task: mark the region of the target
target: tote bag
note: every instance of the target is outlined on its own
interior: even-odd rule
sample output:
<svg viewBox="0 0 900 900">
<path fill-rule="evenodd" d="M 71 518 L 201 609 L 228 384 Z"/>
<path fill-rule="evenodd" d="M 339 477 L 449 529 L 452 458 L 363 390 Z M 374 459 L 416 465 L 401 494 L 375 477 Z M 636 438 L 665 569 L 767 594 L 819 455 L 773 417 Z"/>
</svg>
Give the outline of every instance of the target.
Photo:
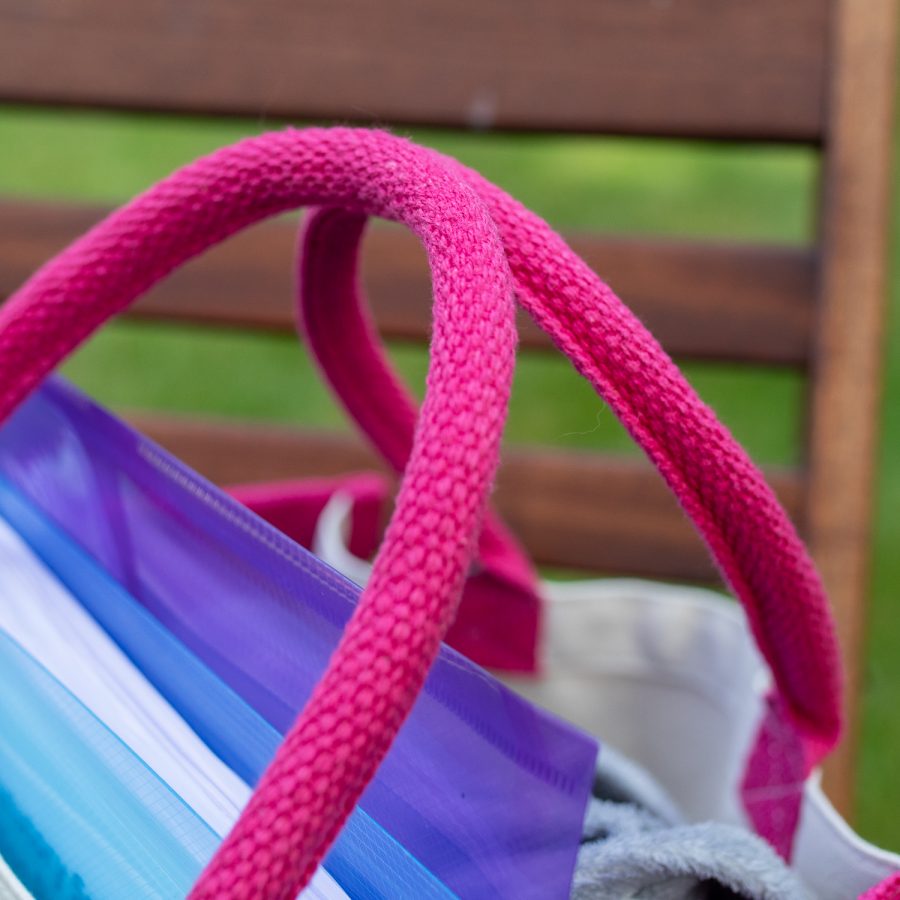
<svg viewBox="0 0 900 900">
<path fill-rule="evenodd" d="M 799 822 L 803 791 L 771 792 L 765 787 L 805 781 L 840 734 L 840 679 L 836 641 L 821 583 L 797 535 L 760 474 L 629 311 L 545 224 L 467 169 L 380 132 L 312 129 L 277 133 L 242 142 L 188 166 L 112 216 L 37 273 L 0 311 L 0 419 L 4 419 L 82 339 L 181 262 L 254 220 L 300 205 L 323 206 L 331 225 L 330 251 L 308 256 L 332 287 L 321 295 L 346 296 L 354 303 L 356 243 L 367 214 L 404 222 L 422 239 L 434 279 L 434 331 L 427 394 L 413 434 L 405 411 L 397 433 L 410 450 L 396 507 L 369 581 L 319 682 L 238 821 L 192 890 L 193 897 L 290 897 L 307 882 L 378 768 L 416 700 L 451 622 L 469 568 L 496 465 L 514 358 L 513 293 L 610 404 L 657 467 L 703 535 L 730 586 L 746 608 L 751 629 L 773 676 L 773 687 L 750 754 L 744 785 L 752 792 L 747 814 L 754 827 L 782 851 L 789 851 Z"/>
<path fill-rule="evenodd" d="M 840 899 L 873 889 L 873 897 L 900 894 L 900 882 L 890 874 L 900 870 L 900 856 L 866 844 L 842 821 L 820 789 L 818 772 L 810 774 L 788 745 L 775 739 L 769 752 L 777 764 L 761 778 L 746 757 L 771 714 L 771 676 L 752 641 L 747 620 L 709 592 L 634 581 L 544 582 L 539 589 L 533 580 L 534 593 L 544 595 L 546 624 L 536 658 L 540 679 L 506 678 L 525 695 L 612 742 L 654 772 L 692 818 L 751 824 L 790 859 L 816 897 Z M 337 396 L 391 465 L 401 471 L 409 449 L 415 410 L 412 399 L 389 365 L 353 280 L 344 274 L 356 264 L 361 226 L 339 211 L 321 211 L 310 217 L 304 232 L 298 282 L 298 309 L 303 334 Z M 371 474 L 334 485 L 315 527 L 305 524 L 321 557 L 365 583 L 368 578 L 367 563 L 354 554 L 347 538 L 353 535 L 362 547 L 373 547 L 372 522 L 378 520 L 377 504 L 386 500 L 385 481 Z M 297 518 L 300 485 L 241 489 L 249 503 L 260 502 L 263 515 L 276 510 L 284 520 L 292 503 Z M 631 351 L 644 362 L 659 360 L 662 352 L 644 330 L 631 333 Z M 498 524 L 491 553 L 516 565 L 522 552 Z M 648 395 L 637 400 L 638 407 L 652 408 L 657 390 L 650 384 Z M 530 569 L 518 565 L 519 589 L 528 591 Z M 497 201 L 499 193 L 470 173 L 462 172 Z M 694 464 L 703 466 L 708 450 L 689 448 Z M 353 511 L 364 503 L 369 508 L 354 529 Z M 705 736 L 699 747 L 695 735 Z"/>
</svg>

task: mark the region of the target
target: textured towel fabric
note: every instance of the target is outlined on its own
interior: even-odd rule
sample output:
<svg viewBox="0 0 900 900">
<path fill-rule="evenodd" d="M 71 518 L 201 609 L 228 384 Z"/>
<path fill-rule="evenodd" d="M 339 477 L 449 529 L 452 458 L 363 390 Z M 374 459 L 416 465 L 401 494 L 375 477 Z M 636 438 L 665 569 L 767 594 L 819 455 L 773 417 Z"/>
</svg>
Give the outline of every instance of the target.
<svg viewBox="0 0 900 900">
<path fill-rule="evenodd" d="M 594 800 L 587 818 L 587 829 L 595 837 L 581 847 L 572 892 L 572 900 L 727 900 L 810 900 L 808 895 L 795 875 L 762 839 L 738 828 L 714 823 L 668 827 L 652 814 L 632 806 Z"/>
<path fill-rule="evenodd" d="M 594 793 L 586 813 L 583 838 L 572 888 L 572 900 L 738 900 L 810 900 L 798 878 L 764 840 L 739 828 L 718 823 L 684 824 L 674 803 L 646 770 L 605 745 L 598 761 Z"/>
</svg>

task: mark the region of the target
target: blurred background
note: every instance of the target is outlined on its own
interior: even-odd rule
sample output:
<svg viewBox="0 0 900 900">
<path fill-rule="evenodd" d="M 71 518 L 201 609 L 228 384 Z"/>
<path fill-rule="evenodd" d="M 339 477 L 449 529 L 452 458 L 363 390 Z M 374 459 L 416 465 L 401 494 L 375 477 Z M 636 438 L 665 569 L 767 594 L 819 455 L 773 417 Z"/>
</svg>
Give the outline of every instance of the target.
<svg viewBox="0 0 900 900">
<path fill-rule="evenodd" d="M 617 137 L 458 133 L 423 129 L 393 129 L 461 159 L 513 194 L 559 229 L 759 241 L 805 246 L 814 242 L 816 189 L 821 177 L 819 154 L 805 144 L 751 144 Z M 117 410 L 147 409 L 210 414 L 341 429 L 350 428 L 318 379 L 301 344 L 290 336 L 123 320 L 109 326 L 65 366 L 65 374 L 99 400 Z M 265 117 L 218 119 L 6 105 L 0 108 L 0 194 L 20 198 L 120 203 L 184 163 L 219 146 L 281 124 Z M 900 847 L 900 595 L 900 230 L 890 229 L 890 307 L 884 334 L 886 351 L 867 646 L 865 661 L 857 823 L 862 834 L 881 846 Z M 760 464 L 793 464 L 802 460 L 806 374 L 795 368 L 693 362 L 686 366 L 688 377 Z M 637 453 L 608 411 L 558 354 L 521 354 L 507 437 L 510 443 L 533 442 L 575 448 Z M 427 359 L 424 349 L 395 342 L 390 351 L 411 385 L 421 391 Z M 900 196 L 894 186 L 894 218 Z M 894 139 L 894 161 L 900 147 Z"/>
</svg>

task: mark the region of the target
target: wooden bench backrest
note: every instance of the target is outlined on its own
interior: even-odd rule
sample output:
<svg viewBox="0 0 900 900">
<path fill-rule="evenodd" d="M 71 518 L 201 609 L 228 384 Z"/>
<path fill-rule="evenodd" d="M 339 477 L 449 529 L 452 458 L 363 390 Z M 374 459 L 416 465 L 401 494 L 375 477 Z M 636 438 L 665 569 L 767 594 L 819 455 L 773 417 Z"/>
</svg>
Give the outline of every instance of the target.
<svg viewBox="0 0 900 900">
<path fill-rule="evenodd" d="M 141 5 L 89 0 L 76 4 L 7 0 L 0 5 L 0 101 L 331 121 L 806 143 L 822 153 L 822 176 L 814 244 L 803 248 L 580 236 L 572 243 L 637 311 L 673 355 L 788 365 L 810 373 L 808 436 L 804 465 L 772 474 L 777 489 L 810 542 L 833 596 L 850 669 L 850 699 L 857 697 L 866 576 L 883 302 L 896 0 L 641 0 L 561 0 L 541 4 L 510 0 L 384 0 L 254 0 L 149 0 Z M 561 566 L 700 580 L 713 577 L 705 553 L 657 478 L 640 463 L 559 451 L 524 449 L 509 455 L 497 501 L 538 561 Z M 292 229 L 274 222 L 241 236 L 184 271 L 141 302 L 136 316 L 279 330 L 293 329 L 288 273 L 274 263 L 294 240 Z M 233 481 L 342 470 L 372 463 L 362 446 L 339 437 L 148 417 L 145 428 L 213 479 Z M 428 274 L 415 240 L 386 229 L 368 240 L 367 283 L 384 335 L 424 339 L 428 326 Z M 7 295 L 37 265 L 102 214 L 96 209 L 5 202 L 0 207 L 0 295 Z M 843 809 L 849 806 L 852 741 L 847 741 L 832 790 Z M 524 344 L 544 346 L 543 336 L 523 322 Z"/>
</svg>

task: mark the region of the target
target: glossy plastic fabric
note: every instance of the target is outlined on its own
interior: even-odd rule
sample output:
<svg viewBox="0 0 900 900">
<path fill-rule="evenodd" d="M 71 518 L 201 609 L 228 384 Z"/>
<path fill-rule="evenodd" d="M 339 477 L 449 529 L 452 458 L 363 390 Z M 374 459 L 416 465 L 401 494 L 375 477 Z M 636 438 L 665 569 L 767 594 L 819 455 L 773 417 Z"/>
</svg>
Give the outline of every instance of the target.
<svg viewBox="0 0 900 900">
<path fill-rule="evenodd" d="M 318 679 L 360 592 L 356 587 L 135 432 L 57 380 L 34 394 L 0 431 L 0 474 L 57 522 L 150 612 L 280 733 L 285 732 Z M 360 806 L 451 889 L 467 897 L 563 897 L 569 887 L 597 750 L 596 741 L 525 702 L 460 655 L 444 648 L 408 721 Z"/>
<path fill-rule="evenodd" d="M 185 803 L 88 710 L 1 630 L 0 633 L 0 834 L 0 852 L 24 886 L 37 898 L 63 897 L 119 900 L 123 898 L 183 898 L 220 841 L 218 837 Z"/>
<path fill-rule="evenodd" d="M 247 784 L 256 783 L 281 740 L 279 733 L 178 641 L 87 553 L 44 514 L 6 482 L 0 478 L 0 517 L 15 530 L 30 548 L 140 670 L 205 744 Z M 326 859 L 325 868 L 354 900 L 393 898 L 400 900 L 446 900 L 454 895 L 362 810 L 356 809 Z"/>
</svg>

